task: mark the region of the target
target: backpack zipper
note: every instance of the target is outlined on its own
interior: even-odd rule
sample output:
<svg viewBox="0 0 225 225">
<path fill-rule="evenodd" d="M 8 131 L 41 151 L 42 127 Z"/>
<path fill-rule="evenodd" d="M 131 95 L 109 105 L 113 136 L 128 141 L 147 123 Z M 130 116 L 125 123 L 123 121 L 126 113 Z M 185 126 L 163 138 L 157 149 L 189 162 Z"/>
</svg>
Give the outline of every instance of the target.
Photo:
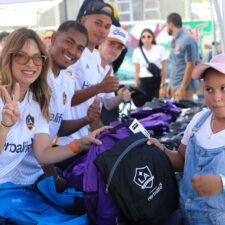
<svg viewBox="0 0 225 225">
<path fill-rule="evenodd" d="M 146 139 L 148 138 L 143 138 L 141 139 L 140 139 L 134 142 L 127 147 L 118 158 L 114 164 L 110 172 L 109 176 L 107 180 L 106 188 L 105 192 L 106 191 L 107 194 L 108 192 L 108 191 L 110 184 L 112 180 L 113 174 L 114 176 L 115 171 L 118 166 L 118 165 L 126 154 L 136 146 L 148 140 Z"/>
</svg>

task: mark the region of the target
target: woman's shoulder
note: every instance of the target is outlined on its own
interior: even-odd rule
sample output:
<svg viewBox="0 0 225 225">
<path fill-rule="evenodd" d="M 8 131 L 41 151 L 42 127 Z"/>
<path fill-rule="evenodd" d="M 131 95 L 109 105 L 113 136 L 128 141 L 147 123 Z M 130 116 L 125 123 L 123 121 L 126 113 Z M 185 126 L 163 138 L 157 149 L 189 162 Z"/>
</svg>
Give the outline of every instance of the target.
<svg viewBox="0 0 225 225">
<path fill-rule="evenodd" d="M 133 54 L 138 54 L 142 51 L 140 51 L 140 47 L 136 47 L 133 52 L 135 53 Z"/>
<path fill-rule="evenodd" d="M 163 45 L 157 44 L 155 45 L 153 45 L 155 49 L 162 51 L 166 51 L 165 47 Z"/>
</svg>

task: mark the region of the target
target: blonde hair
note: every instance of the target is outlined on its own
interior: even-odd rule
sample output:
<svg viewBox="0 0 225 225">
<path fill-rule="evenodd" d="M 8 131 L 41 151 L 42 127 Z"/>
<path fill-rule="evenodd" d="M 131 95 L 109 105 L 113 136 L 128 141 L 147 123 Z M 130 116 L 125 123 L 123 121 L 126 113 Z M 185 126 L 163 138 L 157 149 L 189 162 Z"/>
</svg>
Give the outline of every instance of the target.
<svg viewBox="0 0 225 225">
<path fill-rule="evenodd" d="M 8 37 L 2 52 L 1 59 L 1 81 L 2 85 L 5 85 L 11 96 L 15 82 L 14 77 L 12 73 L 12 62 L 13 54 L 19 52 L 28 40 L 33 40 L 37 45 L 39 49 L 41 54 L 47 56 L 47 60 L 43 63 L 41 72 L 38 78 L 30 85 L 29 90 L 32 92 L 34 100 L 38 102 L 40 106 L 42 114 L 49 121 L 49 108 L 51 92 L 47 82 L 47 78 L 48 72 L 50 65 L 50 57 L 45 47 L 40 38 L 35 31 L 25 28 L 20 28 L 11 33 Z"/>
</svg>

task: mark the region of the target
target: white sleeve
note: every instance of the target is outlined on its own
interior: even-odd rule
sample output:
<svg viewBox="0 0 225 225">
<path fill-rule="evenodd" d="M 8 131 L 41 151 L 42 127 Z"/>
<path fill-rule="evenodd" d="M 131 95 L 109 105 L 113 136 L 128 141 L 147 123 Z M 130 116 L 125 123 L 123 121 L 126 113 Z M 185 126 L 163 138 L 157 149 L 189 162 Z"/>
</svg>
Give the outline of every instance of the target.
<svg viewBox="0 0 225 225">
<path fill-rule="evenodd" d="M 134 49 L 132 57 L 132 62 L 135 63 L 140 63 L 140 50 L 141 49 L 138 48 Z"/>
<path fill-rule="evenodd" d="M 109 92 L 111 93 L 105 93 L 104 98 L 104 100 L 110 99 L 114 97 L 115 97 L 115 93 L 113 92 Z"/>
<path fill-rule="evenodd" d="M 187 145 L 191 136 L 193 127 L 194 127 L 197 122 L 201 116 L 205 113 L 205 109 L 203 109 L 203 110 L 196 114 L 192 119 L 187 126 L 183 136 L 181 140 L 181 143 L 185 145 Z"/>
</svg>

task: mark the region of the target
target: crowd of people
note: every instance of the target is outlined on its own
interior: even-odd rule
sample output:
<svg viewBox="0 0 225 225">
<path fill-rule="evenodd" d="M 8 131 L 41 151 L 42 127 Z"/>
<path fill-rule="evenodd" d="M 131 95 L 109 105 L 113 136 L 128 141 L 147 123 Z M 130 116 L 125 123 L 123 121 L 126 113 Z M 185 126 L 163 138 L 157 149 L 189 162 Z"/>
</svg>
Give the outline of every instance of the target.
<svg viewBox="0 0 225 225">
<path fill-rule="evenodd" d="M 1 46 L 0 71 L 0 190 L 0 219 L 11 219 L 20 221 L 26 221 L 28 216 L 27 211 L 31 211 L 29 216 L 38 221 L 45 217 L 54 224 L 64 224 L 62 221 L 68 221 L 65 224 L 89 224 L 87 215 L 77 216 L 68 215 L 45 202 L 35 187 L 35 183 L 43 176 L 53 176 L 55 180 L 61 179 L 55 166 L 63 170 L 84 151 L 88 150 L 91 144 L 102 145 L 96 136 L 112 126 L 103 126 L 101 119 L 101 112 L 103 108 L 110 111 L 117 108 L 122 102 L 131 102 L 131 94 L 127 85 L 119 88 L 119 79 L 115 74 L 114 63 L 126 53 L 128 42 L 128 34 L 120 25 L 115 9 L 112 5 L 99 0 L 85 0 L 78 15 L 77 21 L 68 20 L 62 23 L 56 31 L 50 30 L 42 38 L 32 29 L 20 28 L 10 33 L 6 32 L 0 36 Z M 203 79 L 203 92 L 208 109 L 200 111 L 191 121 L 184 133 L 179 150 L 171 151 L 154 138 L 148 140 L 149 145 L 154 144 L 168 156 L 175 171 L 183 171 L 183 176 L 180 182 L 180 212 L 186 225 L 196 225 L 225 224 L 224 198 L 225 188 L 224 150 L 225 116 L 225 54 L 219 54 L 211 59 L 209 63 L 200 64 L 200 58 L 197 41 L 190 33 L 182 27 L 182 17 L 176 13 L 171 13 L 167 18 L 166 23 L 168 34 L 173 36 L 169 57 L 163 47 L 157 44 L 154 32 L 147 28 L 142 31 L 138 47 L 134 50 L 132 61 L 135 66 L 135 85 L 141 88 L 145 92 L 147 101 L 157 98 L 171 97 L 175 100 L 191 100 L 199 85 L 199 80 Z M 169 84 L 166 85 L 167 58 L 170 58 L 171 67 L 169 76 Z"/>
</svg>

